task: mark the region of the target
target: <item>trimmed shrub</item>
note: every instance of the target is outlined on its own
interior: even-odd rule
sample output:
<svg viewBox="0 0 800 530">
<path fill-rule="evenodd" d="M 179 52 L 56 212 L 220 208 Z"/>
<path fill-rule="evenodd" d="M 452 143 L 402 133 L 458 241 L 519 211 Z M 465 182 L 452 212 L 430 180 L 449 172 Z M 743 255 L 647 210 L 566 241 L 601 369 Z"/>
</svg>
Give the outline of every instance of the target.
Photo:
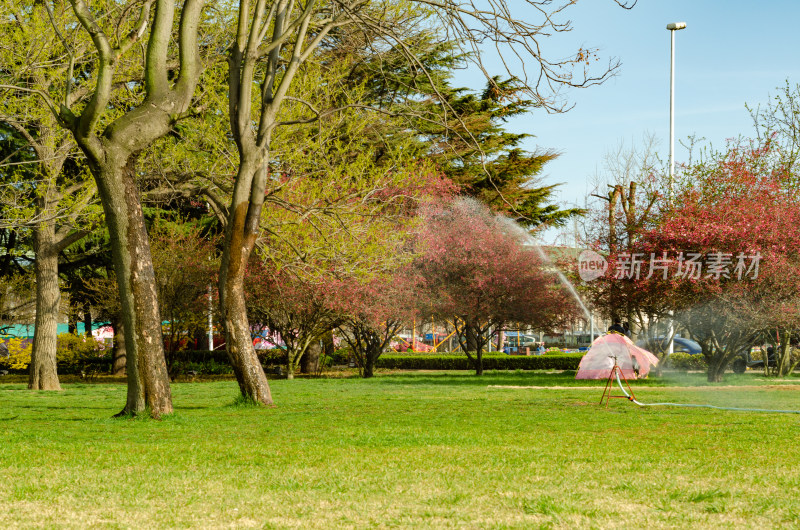
<svg viewBox="0 0 800 530">
<path fill-rule="evenodd" d="M 693 355 L 685 352 L 675 352 L 668 357 L 664 366 L 669 369 L 680 370 L 707 370 L 708 367 L 705 359 L 703 355 L 697 354 Z"/>
<path fill-rule="evenodd" d="M 329 356 L 331 365 L 346 365 L 352 356 L 352 350 L 348 347 L 342 347 L 337 349 L 336 349 L 330 357 Z"/>
<path fill-rule="evenodd" d="M 104 351 L 104 344 L 88 336 L 81 336 L 70 333 L 65 333 L 57 335 L 57 361 L 59 371 L 63 373 L 78 373 L 86 366 L 90 365 L 94 366 L 95 358 L 106 363 L 110 363 L 108 358 L 103 358 L 108 352 Z"/>
<path fill-rule="evenodd" d="M 227 363 L 219 363 L 212 359 L 201 363 L 193 362 L 186 364 L 182 373 L 185 374 L 191 371 L 205 375 L 223 375 L 232 373 L 232 367 Z"/>
<path fill-rule="evenodd" d="M 583 354 L 570 354 L 538 356 L 509 356 L 502 353 L 498 355 L 492 354 L 483 355 L 483 365 L 485 370 L 576 370 Z M 404 370 L 470 370 L 474 369 L 472 362 L 464 355 L 432 354 L 418 355 L 392 354 L 384 354 L 376 361 L 376 367 L 380 368 Z"/>
</svg>

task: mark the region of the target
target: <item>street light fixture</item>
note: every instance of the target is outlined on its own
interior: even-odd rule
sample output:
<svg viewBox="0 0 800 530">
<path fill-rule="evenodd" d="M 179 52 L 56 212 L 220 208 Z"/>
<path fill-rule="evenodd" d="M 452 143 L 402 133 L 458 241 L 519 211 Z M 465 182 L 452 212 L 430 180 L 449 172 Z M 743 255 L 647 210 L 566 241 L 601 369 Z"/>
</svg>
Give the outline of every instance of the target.
<svg viewBox="0 0 800 530">
<path fill-rule="evenodd" d="M 675 45 L 675 32 L 686 28 L 686 22 L 668 23 L 666 27 L 670 32 L 671 43 L 670 50 L 671 57 L 670 60 L 670 129 L 669 134 L 670 138 L 669 169 L 669 184 L 668 194 L 670 205 L 673 199 L 674 177 L 675 160 L 674 151 L 674 71 L 675 55 L 674 51 Z M 673 339 L 674 333 L 674 322 L 670 318 L 669 333 L 668 356 L 673 354 L 674 350 L 674 343 Z"/>
</svg>

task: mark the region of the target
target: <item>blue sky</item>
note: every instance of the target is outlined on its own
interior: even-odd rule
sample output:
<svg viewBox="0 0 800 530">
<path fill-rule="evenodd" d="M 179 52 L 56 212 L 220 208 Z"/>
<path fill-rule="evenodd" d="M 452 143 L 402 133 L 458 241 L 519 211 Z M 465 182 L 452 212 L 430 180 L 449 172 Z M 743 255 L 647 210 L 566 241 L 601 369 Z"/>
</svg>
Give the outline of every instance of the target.
<svg viewBox="0 0 800 530">
<path fill-rule="evenodd" d="M 599 48 L 600 66 L 610 57 L 617 57 L 622 64 L 619 74 L 600 86 L 568 91 L 567 97 L 576 107 L 564 114 L 549 114 L 537 111 L 509 123 L 509 129 L 534 135 L 524 147 L 530 151 L 538 147 L 559 151 L 561 157 L 544 168 L 543 183 L 560 183 L 559 199 L 562 203 L 583 205 L 592 177 L 602 169 L 604 157 L 622 143 L 640 145 L 644 134 L 657 137 L 659 153 L 664 161 L 668 159 L 669 110 L 669 68 L 670 36 L 666 23 L 685 21 L 688 27 L 676 33 L 676 160 L 680 163 L 688 154 L 679 142 L 694 134 L 721 149 L 727 139 L 741 135 L 752 136 L 752 121 L 744 105 L 766 103 L 788 79 L 792 85 L 800 81 L 800 57 L 796 55 L 800 2 L 767 0 L 759 3 L 741 0 L 640 0 L 632 10 L 621 9 L 611 0 L 582 0 L 564 12 L 573 24 L 573 31 L 544 42 L 557 54 L 576 51 L 578 47 Z M 484 84 L 473 74 L 463 73 L 456 80 L 460 84 L 478 88 Z M 532 10 L 523 10 L 521 0 L 508 1 L 523 16 L 535 16 Z"/>
</svg>

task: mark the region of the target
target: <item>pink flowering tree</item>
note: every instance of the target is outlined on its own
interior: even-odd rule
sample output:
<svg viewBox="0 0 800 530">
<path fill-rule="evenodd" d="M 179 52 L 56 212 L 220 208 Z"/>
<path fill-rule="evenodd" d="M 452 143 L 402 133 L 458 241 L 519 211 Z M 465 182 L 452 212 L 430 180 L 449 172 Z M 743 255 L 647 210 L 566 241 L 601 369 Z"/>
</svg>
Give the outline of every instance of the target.
<svg viewBox="0 0 800 530">
<path fill-rule="evenodd" d="M 662 311 L 673 311 L 675 318 L 701 346 L 709 366 L 708 381 L 720 381 L 731 361 L 765 336 L 779 337 L 781 352 L 788 353 L 792 336 L 797 333 L 800 314 L 800 252 L 796 243 L 800 238 L 800 198 L 796 193 L 796 177 L 780 163 L 780 154 L 768 143 L 764 145 L 735 145 L 725 154 L 686 169 L 672 208 L 665 212 L 654 227 L 642 230 L 631 252 L 610 256 L 611 269 L 606 279 L 626 285 L 626 291 L 643 299 L 660 299 Z M 788 355 L 781 363 L 783 373 L 792 368 Z"/>
<path fill-rule="evenodd" d="M 419 289 L 419 278 L 410 263 L 364 281 L 353 277 L 335 284 L 332 302 L 339 310 L 342 320 L 338 330 L 341 337 L 351 349 L 362 376 L 368 378 L 374 375 L 375 363 L 404 325 L 417 316 Z"/>
<path fill-rule="evenodd" d="M 285 346 L 287 355 L 287 378 L 292 379 L 304 354 L 339 322 L 340 318 L 336 308 L 329 303 L 330 289 L 330 282 L 321 277 L 314 278 L 300 275 L 287 269 L 277 269 L 272 263 L 259 260 L 252 260 L 245 277 L 248 318 L 251 324 L 268 328 L 275 338 L 280 338 Z"/>
<path fill-rule="evenodd" d="M 468 199 L 459 199 L 442 205 L 432 206 L 424 211 L 418 250 L 421 254 L 416 262 L 426 296 L 424 308 L 435 317 L 452 322 L 462 348 L 474 364 L 477 376 L 483 373 L 483 350 L 504 326 L 512 323 L 525 324 L 544 331 L 553 330 L 577 316 L 576 305 L 561 286 L 554 270 L 548 270 L 532 246 L 525 246 L 529 235 L 512 221 L 492 214 L 485 206 Z"/>
</svg>

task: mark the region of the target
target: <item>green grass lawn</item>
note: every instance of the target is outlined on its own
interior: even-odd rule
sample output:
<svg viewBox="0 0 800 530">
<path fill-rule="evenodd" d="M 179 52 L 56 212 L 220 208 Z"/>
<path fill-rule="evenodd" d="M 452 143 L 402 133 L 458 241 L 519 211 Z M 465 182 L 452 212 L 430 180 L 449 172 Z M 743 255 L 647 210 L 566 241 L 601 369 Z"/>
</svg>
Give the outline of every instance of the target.
<svg viewBox="0 0 800 530">
<path fill-rule="evenodd" d="M 66 384 L 63 393 L 31 393 L 21 384 L 0 384 L 0 527 L 317 527 L 554 527 L 558 528 L 743 527 L 800 526 L 800 415 L 731 412 L 707 409 L 639 408 L 624 400 L 612 400 L 608 408 L 598 406 L 603 383 L 575 382 L 572 374 L 490 373 L 485 376 L 428 373 L 384 375 L 368 381 L 352 378 L 272 381 L 277 408 L 259 409 L 234 404 L 238 390 L 234 381 L 174 384 L 175 414 L 163 421 L 110 419 L 125 403 L 124 384 Z M 638 399 L 800 410 L 800 378 L 774 385 L 756 374 L 731 377 L 724 388 L 704 387 L 702 373 L 675 379 L 639 381 L 634 386 Z M 502 386 L 555 386 L 572 388 L 506 388 Z"/>
</svg>

